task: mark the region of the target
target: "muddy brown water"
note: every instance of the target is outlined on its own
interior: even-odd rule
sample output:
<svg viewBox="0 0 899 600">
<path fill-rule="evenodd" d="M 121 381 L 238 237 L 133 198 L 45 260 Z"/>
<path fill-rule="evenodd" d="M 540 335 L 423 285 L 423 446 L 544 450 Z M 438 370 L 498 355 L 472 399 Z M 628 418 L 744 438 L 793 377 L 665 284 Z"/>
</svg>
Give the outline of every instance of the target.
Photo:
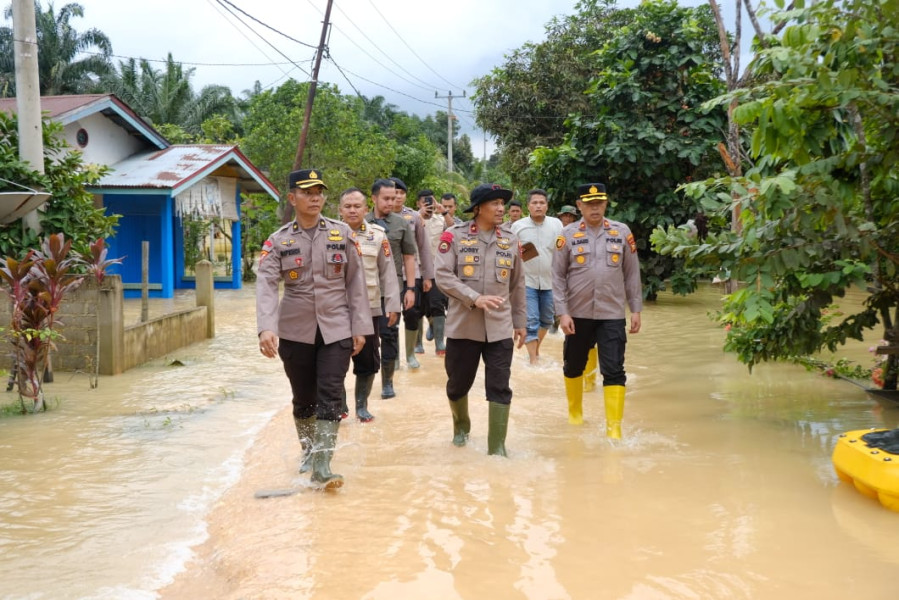
<svg viewBox="0 0 899 600">
<path fill-rule="evenodd" d="M 721 290 L 708 285 L 690 298 L 663 295 L 644 309 L 642 333 L 630 337 L 627 354 L 628 390 L 622 441 L 604 438 L 601 392 L 586 394 L 583 427 L 568 426 L 561 373 L 561 335 L 547 336 L 540 365 L 530 368 L 524 348 L 517 352 L 511 377 L 514 391 L 506 459 L 486 456 L 486 411 L 481 374 L 472 389 L 472 435 L 469 447 L 453 448 L 442 361 L 427 341 L 420 371 L 397 371 L 398 398 L 380 401 L 377 381 L 370 407 L 378 418 L 371 424 L 344 422 L 333 467 L 347 479 L 337 494 L 311 493 L 296 474 L 298 450 L 286 406 L 289 390 L 279 363 L 261 358 L 255 345 L 253 289 L 216 292 L 217 337 L 118 376 L 101 378 L 99 388 L 90 391 L 85 374 L 58 373 L 46 394 L 56 408 L 44 415 L 0 420 L 0 599 L 105 598 L 556 599 L 605 598 L 894 598 L 899 562 L 899 517 L 837 480 L 829 460 L 836 436 L 850 429 L 899 426 L 899 407 L 879 402 L 859 387 L 790 365 L 759 365 L 752 373 L 721 350 L 723 334 L 706 316 L 719 302 Z M 294 496 L 256 501 L 255 489 L 300 487 Z M 866 344 L 856 344 L 837 354 L 869 362 Z M 161 311 L 190 299 L 181 297 L 153 307 Z"/>
</svg>

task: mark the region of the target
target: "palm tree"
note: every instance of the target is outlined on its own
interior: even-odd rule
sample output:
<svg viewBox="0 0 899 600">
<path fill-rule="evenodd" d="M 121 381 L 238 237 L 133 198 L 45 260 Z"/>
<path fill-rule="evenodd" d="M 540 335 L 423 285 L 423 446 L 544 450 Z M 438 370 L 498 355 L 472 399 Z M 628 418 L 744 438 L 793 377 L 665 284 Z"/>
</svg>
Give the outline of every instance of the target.
<svg viewBox="0 0 899 600">
<path fill-rule="evenodd" d="M 163 69 L 157 70 L 145 59 L 120 61 L 118 71 L 104 78 L 102 84 L 105 90 L 115 94 L 142 116 L 157 126 L 174 125 L 195 136 L 201 134 L 201 124 L 213 115 L 223 115 L 235 124 L 237 120 L 237 104 L 228 87 L 219 85 L 205 86 L 198 95 L 194 93 L 190 83 L 194 68 L 184 69 L 169 53 Z"/>
<path fill-rule="evenodd" d="M 52 3 L 48 4 L 47 12 L 42 11 L 40 1 L 35 1 L 35 16 L 38 45 L 38 60 L 40 91 L 42 95 L 55 95 L 84 93 L 94 90 L 100 77 L 109 72 L 112 47 L 108 37 L 98 29 L 92 28 L 82 32 L 76 31 L 70 23 L 73 17 L 84 17 L 84 9 L 80 4 L 70 3 L 63 6 L 57 15 Z M 15 96 L 15 72 L 13 46 L 13 28 L 4 26 L 0 31 L 0 96 Z M 12 5 L 4 11 L 4 17 L 9 20 L 12 15 Z"/>
</svg>

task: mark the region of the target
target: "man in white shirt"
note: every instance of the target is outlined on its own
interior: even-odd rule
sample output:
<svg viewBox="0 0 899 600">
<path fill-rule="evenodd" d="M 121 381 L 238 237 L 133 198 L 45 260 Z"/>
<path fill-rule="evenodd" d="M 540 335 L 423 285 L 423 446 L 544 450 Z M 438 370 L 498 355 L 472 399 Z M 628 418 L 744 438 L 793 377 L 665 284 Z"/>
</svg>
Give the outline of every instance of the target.
<svg viewBox="0 0 899 600">
<path fill-rule="evenodd" d="M 537 364 L 539 357 L 539 347 L 549 328 L 553 325 L 554 315 L 552 284 L 552 265 L 556 244 L 556 240 L 562 231 L 563 225 L 558 218 L 547 216 L 548 204 L 547 192 L 541 189 L 529 190 L 527 203 L 529 214 L 512 224 L 512 232 L 519 238 L 522 245 L 526 286 L 527 312 L 527 326 L 525 343 L 529 356 L 530 364 Z"/>
</svg>

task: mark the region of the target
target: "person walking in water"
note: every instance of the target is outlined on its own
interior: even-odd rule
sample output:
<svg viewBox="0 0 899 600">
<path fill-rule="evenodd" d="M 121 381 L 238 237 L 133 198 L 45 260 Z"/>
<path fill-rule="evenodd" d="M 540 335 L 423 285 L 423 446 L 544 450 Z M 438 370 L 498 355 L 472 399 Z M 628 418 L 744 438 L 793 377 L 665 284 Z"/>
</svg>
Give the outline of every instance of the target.
<svg viewBox="0 0 899 600">
<path fill-rule="evenodd" d="M 642 291 L 638 254 L 634 237 L 627 225 L 604 218 L 608 200 L 605 186 L 600 183 L 588 183 L 578 187 L 578 208 L 583 218 L 565 227 L 555 243 L 557 249 L 553 259 L 553 293 L 556 312 L 560 317 L 560 329 L 566 337 L 563 348 L 565 386 L 571 424 L 582 424 L 583 376 L 590 349 L 598 344 L 600 373 L 603 377 L 603 386 L 607 437 L 620 439 L 625 396 L 626 377 L 624 363 L 627 332 L 637 334 L 641 327 Z M 631 310 L 630 328 L 626 331 L 626 307 Z"/>
<path fill-rule="evenodd" d="M 474 219 L 452 227 L 443 233 L 439 242 L 435 262 L 438 287 L 449 299 L 446 329 L 445 369 L 448 376 L 446 387 L 453 421 L 453 444 L 460 447 L 466 444 L 471 428 L 468 407 L 468 396 L 482 358 L 485 366 L 485 391 L 489 407 L 488 430 L 488 454 L 507 456 L 505 445 L 512 393 L 509 383 L 514 348 L 523 346 L 527 319 L 524 276 L 518 240 L 503 221 L 504 205 L 512 196 L 512 191 L 490 184 L 481 184 L 472 191 L 469 206 L 464 212 L 473 213 Z"/>
<path fill-rule="evenodd" d="M 389 326 L 395 326 L 401 311 L 400 292 L 390 245 L 384 228 L 375 223 L 367 223 L 364 218 L 367 211 L 365 194 L 358 188 L 350 188 L 341 193 L 339 201 L 339 213 L 341 218 L 352 230 L 361 252 L 370 307 L 373 318 L 373 333 L 367 337 L 362 351 L 353 356 L 353 371 L 355 375 L 355 415 L 362 422 L 370 422 L 374 417 L 368 410 L 368 401 L 375 376 L 379 370 L 380 362 L 378 327 L 380 317 L 386 314 Z"/>
<path fill-rule="evenodd" d="M 343 476 L 331 472 L 330 465 L 334 453 L 344 399 L 344 382 L 351 357 L 362 350 L 366 336 L 374 333 L 361 256 L 349 225 L 321 215 L 326 187 L 318 170 L 304 169 L 289 173 L 288 200 L 295 210 L 295 219 L 272 234 L 264 244 L 259 262 L 256 287 L 258 341 L 261 354 L 269 358 L 280 357 L 291 386 L 294 422 L 303 452 L 301 472 L 312 471 L 311 481 L 322 488 L 335 489 L 343 485 Z M 279 285 L 282 281 L 284 294 L 279 298 Z"/>
</svg>

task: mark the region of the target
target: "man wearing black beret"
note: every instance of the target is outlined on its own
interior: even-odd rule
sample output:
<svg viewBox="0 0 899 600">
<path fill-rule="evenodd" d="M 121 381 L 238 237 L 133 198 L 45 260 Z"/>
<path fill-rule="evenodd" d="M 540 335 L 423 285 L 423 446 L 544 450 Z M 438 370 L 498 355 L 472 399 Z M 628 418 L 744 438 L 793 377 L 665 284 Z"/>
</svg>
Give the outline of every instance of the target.
<svg viewBox="0 0 899 600">
<path fill-rule="evenodd" d="M 488 454 L 506 456 L 505 444 L 512 393 L 509 383 L 512 358 L 515 348 L 523 345 L 527 320 L 524 276 L 518 240 L 503 221 L 504 205 L 512 196 L 512 191 L 493 184 L 481 184 L 472 191 L 469 206 L 464 212 L 473 214 L 472 220 L 447 229 L 440 238 L 435 261 L 438 288 L 450 298 L 446 324 L 446 346 L 445 367 L 448 377 L 446 388 L 453 420 L 453 445 L 465 446 L 471 427 L 468 408 L 468 396 L 482 358 L 485 366 L 485 390 L 489 408 L 488 431 Z"/>
</svg>

